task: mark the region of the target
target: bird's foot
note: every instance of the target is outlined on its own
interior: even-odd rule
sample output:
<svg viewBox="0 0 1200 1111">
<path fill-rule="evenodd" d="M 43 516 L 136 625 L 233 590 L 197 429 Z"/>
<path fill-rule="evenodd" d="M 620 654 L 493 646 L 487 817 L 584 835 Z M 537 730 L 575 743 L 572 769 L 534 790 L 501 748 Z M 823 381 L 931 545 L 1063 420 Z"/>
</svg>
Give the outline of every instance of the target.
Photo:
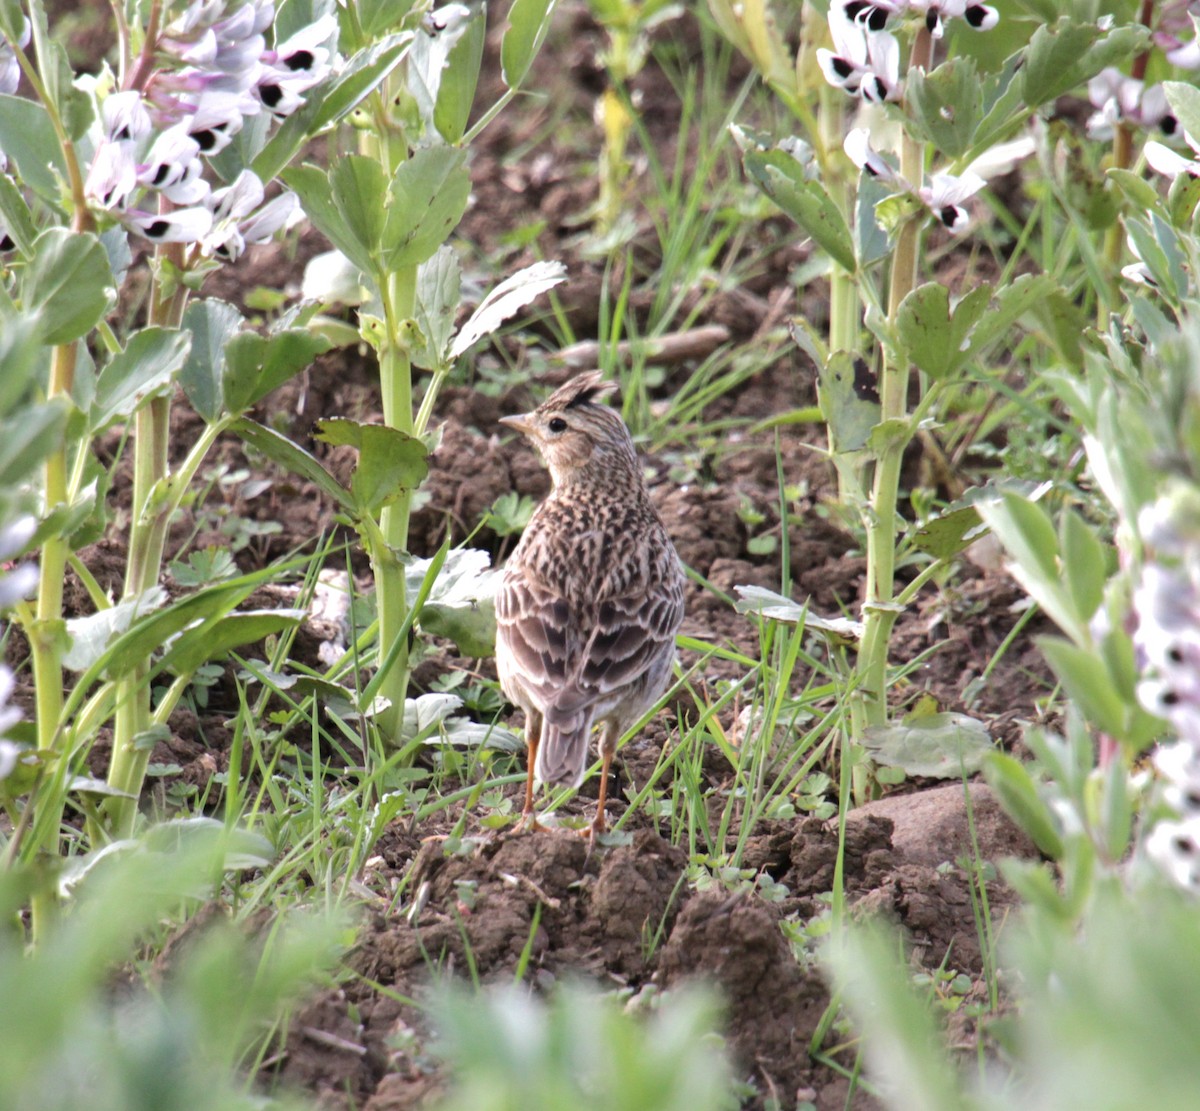
<svg viewBox="0 0 1200 1111">
<path fill-rule="evenodd" d="M 593 821 L 588 827 L 579 831 L 581 836 L 587 838 L 589 854 L 597 845 L 599 835 L 607 833 L 607 826 L 604 811 L 600 810 Z"/>
<path fill-rule="evenodd" d="M 538 822 L 536 813 L 532 810 L 527 810 L 522 812 L 521 818 L 513 832 L 522 833 L 534 833 L 543 831 L 547 828 Z"/>
</svg>

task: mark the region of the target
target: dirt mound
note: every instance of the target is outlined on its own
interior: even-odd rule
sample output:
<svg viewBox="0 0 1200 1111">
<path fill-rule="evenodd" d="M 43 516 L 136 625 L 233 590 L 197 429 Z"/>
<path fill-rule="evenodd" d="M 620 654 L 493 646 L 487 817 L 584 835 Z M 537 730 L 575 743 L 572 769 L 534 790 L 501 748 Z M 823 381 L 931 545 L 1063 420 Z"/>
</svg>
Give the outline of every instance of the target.
<svg viewBox="0 0 1200 1111">
<path fill-rule="evenodd" d="M 813 819 L 767 823 L 747 843 L 741 863 L 750 874 L 768 876 L 788 890 L 769 903 L 750 879 L 696 888 L 700 871 L 651 829 L 639 829 L 628 843 L 589 854 L 585 840 L 571 830 L 549 830 L 457 842 L 439 838 L 419 841 L 397 830 L 386 840 L 380 865 L 402 878 L 413 913 L 403 916 L 376 911 L 364 921 L 350 962 L 359 979 L 320 995 L 299 1016 L 279 1057 L 282 1077 L 321 1094 L 327 1107 L 412 1108 L 441 1088 L 440 1074 L 426 1051 L 428 1033 L 420 1003 L 432 985 L 448 976 L 487 982 L 510 981 L 520 972 L 534 990 L 549 990 L 560 978 L 591 978 L 604 988 L 669 990 L 695 978 L 716 985 L 726 1001 L 726 1035 L 741 1075 L 759 1091 L 758 1106 L 775 1094 L 786 1107 L 807 1098 L 821 1108 L 844 1107 L 846 1082 L 808 1057 L 809 1044 L 830 1000 L 814 961 L 788 941 L 798 928 L 825 913 L 837 851 L 836 824 Z M 961 870 L 913 863 L 892 845 L 893 818 L 867 812 L 847 822 L 844 873 L 848 902 L 854 914 L 880 913 L 905 926 L 919 962 L 933 969 L 950 951 L 949 966 L 977 977 L 981 962 L 972 902 Z M 983 854 L 1012 843 L 1011 832 L 996 821 L 994 836 L 983 827 Z M 988 889 L 994 916 L 1003 913 L 1008 894 L 994 882 Z M 935 829 L 956 827 L 953 815 Z M 952 855 L 957 847 L 951 836 L 944 847 Z"/>
</svg>

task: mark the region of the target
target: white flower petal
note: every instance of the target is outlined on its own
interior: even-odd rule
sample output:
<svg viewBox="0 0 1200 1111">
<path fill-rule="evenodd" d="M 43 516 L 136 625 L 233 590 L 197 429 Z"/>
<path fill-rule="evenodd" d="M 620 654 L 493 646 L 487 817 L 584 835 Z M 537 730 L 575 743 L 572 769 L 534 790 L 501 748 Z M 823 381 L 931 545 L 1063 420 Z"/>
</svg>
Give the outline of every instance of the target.
<svg viewBox="0 0 1200 1111">
<path fill-rule="evenodd" d="M 125 222 L 136 233 L 154 242 L 171 242 L 190 243 L 199 242 L 212 226 L 212 213 L 202 205 L 160 214 L 138 213 L 133 212 L 127 213 Z"/>
<path fill-rule="evenodd" d="M 1168 176 L 1175 177 L 1182 173 L 1189 173 L 1195 176 L 1200 176 L 1200 163 L 1188 159 L 1166 146 L 1156 141 L 1149 141 L 1143 148 L 1147 163 L 1158 172 Z"/>
<path fill-rule="evenodd" d="M 899 175 L 871 146 L 869 130 L 863 128 L 851 129 L 843 143 L 845 153 L 858 168 L 881 181 L 896 182 L 900 180 Z"/>
</svg>

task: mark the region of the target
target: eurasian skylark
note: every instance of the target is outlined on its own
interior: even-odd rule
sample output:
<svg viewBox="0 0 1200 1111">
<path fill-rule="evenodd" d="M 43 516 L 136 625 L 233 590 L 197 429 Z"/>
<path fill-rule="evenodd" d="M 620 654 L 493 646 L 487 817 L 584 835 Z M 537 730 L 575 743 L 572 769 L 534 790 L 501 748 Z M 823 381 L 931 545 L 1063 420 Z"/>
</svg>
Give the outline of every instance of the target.
<svg viewBox="0 0 1200 1111">
<path fill-rule="evenodd" d="M 621 736 L 655 702 L 667 683 L 675 653 L 674 639 L 683 617 L 683 574 L 677 554 L 646 489 L 633 441 L 620 415 L 596 400 L 615 387 L 592 371 L 568 382 L 530 413 L 501 419 L 532 440 L 551 472 L 553 490 L 535 512 L 505 570 L 496 601 L 498 671 L 503 691 L 525 711 L 528 763 L 523 819 L 536 829 L 533 804 L 534 783 L 579 786 L 585 775 L 589 735 L 595 723 L 603 725 L 599 748 L 603 763 L 597 814 L 591 826 L 591 837 L 605 830 L 605 801 L 610 764 Z"/>
</svg>

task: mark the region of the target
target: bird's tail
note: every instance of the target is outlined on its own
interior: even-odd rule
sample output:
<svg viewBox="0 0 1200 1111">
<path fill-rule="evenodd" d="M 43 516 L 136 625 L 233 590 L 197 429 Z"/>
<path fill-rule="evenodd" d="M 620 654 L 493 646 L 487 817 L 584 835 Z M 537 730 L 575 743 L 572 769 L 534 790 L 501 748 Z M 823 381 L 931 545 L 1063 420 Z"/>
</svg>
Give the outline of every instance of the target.
<svg viewBox="0 0 1200 1111">
<path fill-rule="evenodd" d="M 552 721 L 550 712 L 544 717 L 534 774 L 537 783 L 552 785 L 577 787 L 582 783 L 587 765 L 588 742 L 593 722 L 593 713 L 590 707 L 575 713 L 562 716 L 560 720 Z"/>
</svg>

